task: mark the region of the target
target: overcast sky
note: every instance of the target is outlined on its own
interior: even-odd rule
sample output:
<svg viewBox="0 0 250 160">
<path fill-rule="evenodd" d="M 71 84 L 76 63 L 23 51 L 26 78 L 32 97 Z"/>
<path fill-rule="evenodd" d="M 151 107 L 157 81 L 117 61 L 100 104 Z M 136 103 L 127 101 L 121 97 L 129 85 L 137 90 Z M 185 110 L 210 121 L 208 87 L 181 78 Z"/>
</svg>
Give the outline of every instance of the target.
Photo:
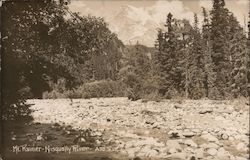
<svg viewBox="0 0 250 160">
<path fill-rule="evenodd" d="M 176 18 L 181 19 L 185 18 L 193 22 L 193 13 L 197 13 L 199 18 L 202 19 L 201 6 L 211 10 L 212 4 L 212 0 L 167 0 L 163 1 L 151 0 L 98 0 L 71 0 L 71 4 L 69 6 L 70 9 L 75 12 L 79 12 L 83 15 L 91 14 L 91 15 L 103 17 L 108 23 L 112 23 L 110 27 L 112 31 L 116 32 L 119 38 L 119 24 L 114 23 L 122 23 L 116 20 L 113 20 L 113 17 L 121 12 L 129 5 L 129 9 L 125 21 L 131 21 L 131 19 L 136 20 L 138 27 L 133 24 L 133 27 L 142 30 L 146 31 L 146 27 L 148 27 L 144 24 L 148 21 L 153 21 L 156 23 L 165 22 L 166 17 L 167 13 L 171 12 Z M 227 8 L 235 15 L 242 26 L 248 21 L 249 0 L 225 0 Z M 133 29 L 133 33 L 127 33 L 130 34 L 134 34 L 135 31 Z M 123 41 L 124 36 L 120 37 Z M 152 25 L 147 26 L 152 28 Z M 128 28 L 130 23 L 128 22 Z"/>
</svg>

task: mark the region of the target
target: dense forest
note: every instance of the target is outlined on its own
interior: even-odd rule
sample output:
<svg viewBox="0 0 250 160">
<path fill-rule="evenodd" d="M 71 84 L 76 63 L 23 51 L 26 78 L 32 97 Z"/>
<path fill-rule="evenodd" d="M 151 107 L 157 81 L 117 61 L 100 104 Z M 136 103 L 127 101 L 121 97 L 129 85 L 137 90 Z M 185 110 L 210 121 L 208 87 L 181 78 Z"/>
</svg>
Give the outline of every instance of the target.
<svg viewBox="0 0 250 160">
<path fill-rule="evenodd" d="M 196 14 L 194 14 L 194 25 L 184 19 L 177 19 L 170 12 L 166 17 L 165 28 L 159 29 L 154 48 L 147 47 L 138 43 L 133 45 L 125 45 L 115 34 L 111 32 L 103 18 L 91 16 L 82 16 L 78 13 L 72 13 L 67 6 L 70 1 L 60 0 L 31 0 L 23 2 L 12 0 L 6 0 L 1 7 L 2 21 L 1 31 L 2 37 L 2 61 L 1 66 L 3 119 L 15 119 L 29 114 L 28 107 L 25 103 L 25 99 L 32 98 L 82 98 L 126 96 L 132 100 L 143 99 L 156 100 L 180 97 L 190 99 L 199 99 L 203 98 L 214 99 L 229 99 L 248 96 L 247 83 L 250 75 L 249 50 L 247 50 L 247 33 L 240 25 L 235 16 L 225 6 L 224 0 L 213 0 L 213 7 L 210 12 L 203 8 L 203 21 L 199 22 Z M 198 28 L 199 24 L 202 24 L 202 28 Z"/>
</svg>

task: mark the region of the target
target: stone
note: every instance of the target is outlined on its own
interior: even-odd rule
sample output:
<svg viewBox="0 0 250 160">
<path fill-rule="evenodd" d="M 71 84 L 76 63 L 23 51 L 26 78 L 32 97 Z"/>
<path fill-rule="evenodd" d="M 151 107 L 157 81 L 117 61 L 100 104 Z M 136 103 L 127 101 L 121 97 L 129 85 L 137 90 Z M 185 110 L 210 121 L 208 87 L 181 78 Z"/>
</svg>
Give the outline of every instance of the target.
<svg viewBox="0 0 250 160">
<path fill-rule="evenodd" d="M 184 150 L 186 153 L 194 153 L 194 149 L 190 147 L 185 147 Z"/>
<path fill-rule="evenodd" d="M 239 151 L 247 151 L 248 147 L 242 142 L 241 142 L 237 144 L 236 149 Z"/>
<path fill-rule="evenodd" d="M 177 153 L 171 154 L 171 158 L 173 159 L 186 160 L 187 154 L 184 152 L 181 152 Z"/>
<path fill-rule="evenodd" d="M 196 134 L 201 132 L 201 130 L 197 128 L 196 128 L 192 130 L 195 134 L 196 132 Z"/>
<path fill-rule="evenodd" d="M 212 109 L 208 108 L 205 109 L 200 111 L 199 114 L 201 114 L 212 113 L 214 111 Z"/>
<path fill-rule="evenodd" d="M 182 133 L 183 136 L 189 138 L 194 136 L 196 134 L 194 132 L 190 131 L 186 131 Z"/>
<path fill-rule="evenodd" d="M 185 144 L 188 146 L 195 147 L 195 148 L 199 146 L 192 140 L 190 139 L 187 140 L 185 140 L 184 143 Z"/>
<path fill-rule="evenodd" d="M 217 155 L 218 159 L 222 160 L 229 159 L 229 152 L 227 151 L 222 147 L 220 149 L 219 147 L 216 157 Z"/>
<path fill-rule="evenodd" d="M 215 156 L 217 154 L 217 150 L 215 148 L 211 148 L 207 150 L 207 153 L 212 156 Z"/>
<path fill-rule="evenodd" d="M 170 148 L 168 151 L 169 154 L 177 153 L 178 151 L 177 152 L 176 148 Z"/>
<path fill-rule="evenodd" d="M 85 138 L 81 137 L 79 138 L 79 142 L 86 142 Z"/>
<path fill-rule="evenodd" d="M 229 137 L 226 133 L 222 133 L 224 134 L 221 134 L 221 139 L 226 140 L 230 139 L 229 138 Z"/>
<path fill-rule="evenodd" d="M 202 148 L 198 148 L 200 149 L 195 150 L 195 157 L 199 159 L 203 158 L 204 156 L 204 152 Z"/>
<path fill-rule="evenodd" d="M 178 140 L 168 140 L 166 144 L 168 148 L 175 148 L 177 150 L 181 151 L 182 149 L 180 145 Z"/>
<path fill-rule="evenodd" d="M 180 105 L 175 104 L 174 107 L 176 109 L 181 109 L 183 107 Z"/>
<path fill-rule="evenodd" d="M 235 140 L 234 137 L 229 137 L 228 140 L 230 141 L 234 141 Z"/>
<path fill-rule="evenodd" d="M 190 160 L 196 160 L 195 156 L 191 156 Z"/>
<path fill-rule="evenodd" d="M 43 136 L 44 135 L 41 134 L 37 135 L 36 139 L 37 141 L 41 141 L 44 140 Z"/>
<path fill-rule="evenodd" d="M 151 149 L 150 146 L 146 146 L 144 147 L 139 151 L 145 153 L 146 156 L 149 157 L 156 157 L 158 155 L 158 151 L 154 149 Z"/>
<path fill-rule="evenodd" d="M 216 149 L 220 148 L 218 147 L 220 146 L 214 143 L 209 143 L 207 144 L 202 144 L 201 147 L 205 149 L 208 149 L 212 148 Z"/>
<path fill-rule="evenodd" d="M 242 136 L 240 135 L 235 135 L 234 138 L 236 140 L 241 140 Z"/>
<path fill-rule="evenodd" d="M 135 157 L 135 158 L 132 159 L 134 160 L 143 160 L 139 157 Z"/>
<path fill-rule="evenodd" d="M 96 138 L 96 142 L 95 140 L 97 146 L 100 146 L 101 145 L 101 141 L 97 139 Z"/>
<path fill-rule="evenodd" d="M 249 160 L 247 158 L 237 156 L 236 155 L 235 160 Z"/>
<path fill-rule="evenodd" d="M 129 158 L 134 158 L 135 156 L 135 152 L 133 148 L 129 148 L 131 149 L 127 149 L 127 153 Z"/>
<path fill-rule="evenodd" d="M 218 139 L 209 133 L 207 134 L 205 134 L 201 136 L 202 138 L 210 142 L 214 142 L 218 143 L 219 142 Z"/>
</svg>

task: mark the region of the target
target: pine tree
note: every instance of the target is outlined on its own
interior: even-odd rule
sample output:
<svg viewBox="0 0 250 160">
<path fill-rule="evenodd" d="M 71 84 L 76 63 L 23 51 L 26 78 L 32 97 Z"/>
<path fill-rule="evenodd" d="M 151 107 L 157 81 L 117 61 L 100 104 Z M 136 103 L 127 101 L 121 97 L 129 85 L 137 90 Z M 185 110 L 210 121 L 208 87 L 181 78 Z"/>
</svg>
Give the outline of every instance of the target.
<svg viewBox="0 0 250 160">
<path fill-rule="evenodd" d="M 181 53 L 178 57 L 179 57 L 180 66 L 182 66 L 182 87 L 185 88 L 185 97 L 187 98 L 189 97 L 190 79 L 189 67 L 188 67 L 190 63 L 190 58 L 191 54 L 189 52 L 190 47 L 192 40 L 192 34 L 193 28 L 189 21 L 185 20 L 182 20 L 181 22 L 182 24 L 179 31 L 182 35 L 181 43 L 182 45 L 181 50 L 180 54 Z M 186 58 L 183 58 L 184 57 Z"/>
<path fill-rule="evenodd" d="M 216 73 L 214 70 L 215 67 L 212 60 L 212 54 L 211 35 L 211 24 L 209 20 L 208 14 L 205 8 L 202 8 L 203 12 L 203 17 L 204 17 L 203 21 L 202 30 L 202 43 L 204 56 L 205 72 L 204 85 L 205 93 L 206 97 L 213 99 L 215 99 L 218 92 L 218 90 L 215 84 L 216 78 Z"/>
<path fill-rule="evenodd" d="M 211 58 L 212 56 L 212 62 L 214 66 L 214 72 L 216 73 L 216 77 L 214 85 L 215 90 L 215 93 L 213 93 L 216 98 L 223 98 L 227 97 L 230 92 L 230 75 L 232 67 L 231 66 L 230 61 L 230 57 L 228 47 L 228 29 L 230 25 L 228 22 L 228 11 L 225 7 L 225 1 L 223 0 L 214 0 L 213 7 L 213 8 L 211 12 L 211 41 L 212 53 Z"/>
<path fill-rule="evenodd" d="M 169 13 L 167 17 L 167 20 L 165 26 L 167 30 L 165 33 L 163 33 L 159 32 L 158 37 L 158 50 L 157 54 L 158 72 L 160 78 L 161 76 L 160 84 L 161 88 L 159 91 L 160 94 L 165 95 L 168 97 L 170 97 L 177 93 L 180 88 L 181 80 L 181 75 L 180 70 L 178 64 L 178 53 L 179 45 L 177 36 L 175 28 L 176 28 L 176 24 L 171 13 Z"/>
<path fill-rule="evenodd" d="M 228 18 L 229 18 L 230 28 L 229 26 L 228 35 L 228 42 L 230 57 L 231 70 L 230 79 L 230 89 L 234 98 L 241 96 L 245 96 L 246 94 L 246 86 L 245 88 L 246 80 L 246 57 L 245 57 L 247 49 L 246 46 L 247 41 L 245 33 L 236 18 L 235 18 L 232 13 Z"/>
<path fill-rule="evenodd" d="M 192 44 L 189 51 L 190 52 L 188 69 L 189 71 L 189 79 L 190 83 L 189 88 L 189 94 L 190 98 L 197 99 L 199 99 L 205 96 L 204 81 L 205 75 L 204 58 L 202 44 L 201 38 L 201 34 L 198 27 L 198 19 L 196 13 L 194 16 L 194 27 L 192 32 L 192 36 L 193 40 L 192 39 Z"/>
</svg>

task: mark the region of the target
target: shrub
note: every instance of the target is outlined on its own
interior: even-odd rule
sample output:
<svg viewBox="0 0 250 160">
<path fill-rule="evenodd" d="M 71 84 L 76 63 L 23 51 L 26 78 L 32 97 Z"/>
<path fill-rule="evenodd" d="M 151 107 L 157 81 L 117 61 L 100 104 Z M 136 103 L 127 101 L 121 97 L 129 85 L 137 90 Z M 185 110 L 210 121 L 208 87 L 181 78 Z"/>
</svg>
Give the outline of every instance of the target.
<svg viewBox="0 0 250 160">
<path fill-rule="evenodd" d="M 78 95 L 78 97 L 85 98 L 90 98 L 107 97 L 115 97 L 122 96 L 124 95 L 123 91 L 123 87 L 122 87 L 121 83 L 115 81 L 109 80 L 99 80 L 101 81 L 96 81 L 88 83 L 85 84 L 81 86 L 75 91 L 75 95 Z"/>
<path fill-rule="evenodd" d="M 60 89 L 56 87 L 50 92 L 44 92 L 43 97 L 44 99 L 49 98 L 47 99 L 66 98 L 90 98 L 109 97 L 114 97 L 123 96 L 124 94 L 123 88 L 124 88 L 122 84 L 116 81 L 108 80 L 99 80 L 101 81 L 97 81 L 86 83 L 82 85 L 75 89 L 69 90 L 64 89 Z"/>
</svg>

